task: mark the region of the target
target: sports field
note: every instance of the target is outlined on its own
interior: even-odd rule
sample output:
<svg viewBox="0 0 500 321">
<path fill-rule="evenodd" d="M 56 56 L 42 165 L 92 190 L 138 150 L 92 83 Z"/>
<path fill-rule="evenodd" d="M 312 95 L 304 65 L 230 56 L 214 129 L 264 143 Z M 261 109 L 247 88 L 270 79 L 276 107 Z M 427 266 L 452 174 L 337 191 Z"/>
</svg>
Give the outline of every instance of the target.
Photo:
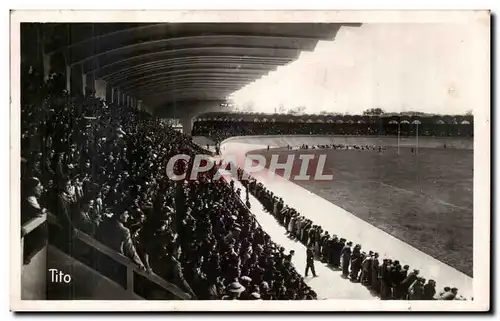
<svg viewBox="0 0 500 321">
<path fill-rule="evenodd" d="M 326 154 L 326 161 L 323 173 L 332 173 L 334 177 L 332 181 L 293 180 L 293 176 L 299 173 L 300 165 L 294 166 L 291 180 L 303 187 L 341 207 L 369 223 L 404 241 L 439 260 L 471 276 L 473 269 L 473 151 L 453 149 L 419 149 L 418 155 L 412 153 L 409 148 L 401 148 L 399 156 L 395 148 L 389 148 L 381 153 L 377 151 L 345 150 L 302 150 L 298 151 L 278 150 L 253 152 L 266 156 L 269 165 L 270 153 L 278 154 L 280 162 L 284 163 L 289 154 L 314 154 L 317 160 L 319 154 Z M 307 172 L 314 174 L 316 165 Z M 376 249 L 376 243 L 365 247 Z"/>
</svg>

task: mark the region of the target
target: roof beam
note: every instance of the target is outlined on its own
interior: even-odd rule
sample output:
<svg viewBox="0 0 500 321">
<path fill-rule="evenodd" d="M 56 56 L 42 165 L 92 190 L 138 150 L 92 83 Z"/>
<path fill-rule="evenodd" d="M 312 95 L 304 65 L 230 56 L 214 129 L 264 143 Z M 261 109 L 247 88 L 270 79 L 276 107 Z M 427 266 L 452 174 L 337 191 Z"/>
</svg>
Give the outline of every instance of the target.
<svg viewBox="0 0 500 321">
<path fill-rule="evenodd" d="M 122 64 L 129 66 L 146 62 L 150 59 L 156 60 L 168 58 L 174 58 L 180 55 L 184 55 L 188 56 L 194 54 L 204 54 L 211 53 L 215 55 L 227 55 L 240 56 L 243 60 L 247 55 L 250 56 L 256 55 L 268 58 L 298 58 L 300 51 L 293 49 L 254 48 L 248 47 L 214 47 L 196 47 L 190 48 L 174 49 L 151 53 L 148 53 L 119 60 L 113 59 L 107 62 L 94 64 L 89 64 L 88 68 L 84 69 L 94 71 L 108 67 L 116 66 Z"/>
<path fill-rule="evenodd" d="M 104 80 L 112 82 L 130 78 L 131 77 L 147 75 L 151 73 L 166 72 L 180 69 L 189 70 L 190 67 L 209 69 L 221 69 L 219 68 L 237 69 L 241 71 L 250 70 L 259 70 L 263 72 L 267 72 L 275 70 L 278 66 L 276 64 L 266 63 L 267 64 L 249 63 L 213 62 L 212 63 L 199 62 L 195 63 L 181 63 L 167 66 L 155 65 L 142 69 L 129 71 L 119 74 L 115 74 L 114 77 L 103 77 Z"/>
<path fill-rule="evenodd" d="M 139 23 L 135 26 L 109 32 L 103 32 L 101 29 L 108 26 L 104 24 L 94 23 L 95 32 L 86 39 L 78 42 L 72 43 L 67 46 L 51 50 L 48 54 L 52 54 L 61 50 L 67 50 L 79 46 L 91 46 L 92 42 L 103 43 L 108 43 L 115 42 L 121 43 L 131 38 L 141 39 L 142 35 L 147 35 L 151 37 L 160 36 L 167 38 L 191 35 L 213 35 L 224 34 L 253 35 L 284 37 L 290 36 L 304 38 L 309 38 L 317 40 L 332 40 L 342 25 L 351 25 L 353 24 L 331 23 L 223 23 L 214 23 L 207 22 L 203 23 Z"/>
<path fill-rule="evenodd" d="M 260 62 L 258 61 L 280 64 L 285 64 L 294 60 L 293 58 L 273 57 L 265 56 L 235 55 L 225 54 L 227 55 L 213 54 L 200 54 L 198 55 L 192 55 L 180 57 L 168 57 L 164 59 L 159 58 L 148 60 L 131 65 L 127 64 L 108 66 L 102 66 L 98 69 L 94 70 L 97 78 L 104 78 L 128 70 L 136 68 L 141 68 L 144 66 L 150 66 L 156 64 L 162 64 L 166 65 L 181 62 L 205 62 L 220 61 L 243 62 Z"/>
<path fill-rule="evenodd" d="M 184 88 L 188 87 L 191 88 L 196 88 L 200 89 L 212 86 L 217 87 L 223 86 L 224 88 L 228 88 L 232 90 L 235 90 L 239 88 L 243 85 L 251 81 L 246 80 L 236 81 L 212 80 L 197 80 L 195 81 L 171 82 L 161 82 L 144 86 L 138 87 L 132 87 L 127 89 L 132 93 L 140 93 L 171 89 Z"/>
<path fill-rule="evenodd" d="M 185 78 L 206 77 L 216 77 L 239 78 L 243 78 L 254 79 L 259 78 L 268 73 L 261 70 L 246 70 L 224 69 L 187 69 L 185 73 L 180 70 L 165 72 L 152 73 L 142 77 L 129 77 L 119 80 L 113 80 L 108 82 L 119 87 L 126 86 L 140 82 L 154 82 L 163 79 L 172 79 L 172 80 Z"/>
<path fill-rule="evenodd" d="M 94 48 L 85 47 L 71 52 L 69 56 L 73 58 L 70 62 L 71 65 L 80 64 L 93 59 L 108 56 L 118 55 L 123 56 L 129 54 L 163 51 L 170 49 L 175 49 L 188 48 L 202 44 L 204 46 L 232 46 L 258 48 L 289 49 L 308 51 L 313 50 L 317 42 L 317 39 L 294 37 L 290 37 L 239 35 L 197 35 L 195 36 L 190 36 L 151 40 L 144 40 L 140 42 L 127 45 L 123 45 L 107 50 L 100 50 L 98 45 L 98 53 L 94 52 Z"/>
</svg>

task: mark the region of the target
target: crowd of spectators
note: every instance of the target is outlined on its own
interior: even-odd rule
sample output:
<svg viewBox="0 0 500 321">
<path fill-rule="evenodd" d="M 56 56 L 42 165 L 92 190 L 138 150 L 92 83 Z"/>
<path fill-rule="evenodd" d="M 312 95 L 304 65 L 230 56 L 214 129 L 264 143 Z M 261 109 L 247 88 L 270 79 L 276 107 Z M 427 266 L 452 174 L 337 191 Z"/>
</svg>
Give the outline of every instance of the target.
<svg viewBox="0 0 500 321">
<path fill-rule="evenodd" d="M 380 152 L 387 149 L 383 146 L 367 145 L 354 145 L 336 144 L 316 145 L 312 145 L 310 146 L 306 144 L 301 145 L 296 148 L 301 149 L 306 149 L 304 150 L 310 149 L 314 150 L 315 149 L 323 149 L 346 150 L 351 150 L 372 151 L 376 151 Z M 287 145 L 287 149 L 290 150 L 294 148 L 295 147 Z"/>
<path fill-rule="evenodd" d="M 417 269 L 413 269 L 394 258 L 380 258 L 377 252 L 370 250 L 365 250 L 360 243 L 353 246 L 353 242 L 333 233 L 332 234 L 284 203 L 283 199 L 275 195 L 262 184 L 251 177 L 241 180 L 244 173 L 240 168 L 237 173 L 243 185 L 263 206 L 266 211 L 273 215 L 280 225 L 284 227 L 289 237 L 300 242 L 312 250 L 318 260 L 327 264 L 334 269 L 341 270 L 344 278 L 349 279 L 353 282 L 357 282 L 365 286 L 384 300 L 465 300 L 462 296 L 458 295 L 458 289 L 446 286 L 441 292 L 436 293 L 436 282 L 431 279 L 426 280 Z"/>
<path fill-rule="evenodd" d="M 222 178 L 216 179 L 216 169 L 200 174 L 196 180 L 172 181 L 167 174 L 166 164 L 173 155 L 182 154 L 193 155 L 201 151 L 188 137 L 170 128 L 136 108 L 104 101 L 91 95 L 70 97 L 61 86 L 61 79 L 56 75 L 47 82 L 37 82 L 36 72 L 31 69 L 23 77 L 21 116 L 22 195 L 21 200 L 22 223 L 48 212 L 56 216 L 61 227 L 49 236 L 57 244 L 66 244 L 70 253 L 93 256 L 95 252 L 86 252 L 78 246 L 77 235 L 84 232 L 117 252 L 126 256 L 147 273 L 154 273 L 179 287 L 193 298 L 201 299 L 288 300 L 316 299 L 316 294 L 296 271 L 284 249 L 273 243 L 238 196 L 240 192 Z M 107 273 L 118 273 L 109 260 L 100 258 L 94 264 Z M 175 173 L 190 172 L 191 162 L 176 162 Z"/>
</svg>

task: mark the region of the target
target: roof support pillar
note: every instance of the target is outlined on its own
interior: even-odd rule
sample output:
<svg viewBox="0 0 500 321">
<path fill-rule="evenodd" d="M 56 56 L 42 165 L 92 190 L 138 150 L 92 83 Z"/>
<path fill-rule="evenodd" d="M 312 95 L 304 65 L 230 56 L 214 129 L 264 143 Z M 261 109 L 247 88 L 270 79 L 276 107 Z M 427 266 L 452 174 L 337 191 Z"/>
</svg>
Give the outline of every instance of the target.
<svg viewBox="0 0 500 321">
<path fill-rule="evenodd" d="M 83 94 L 84 92 L 85 84 L 86 80 L 85 76 L 82 71 L 82 67 L 81 65 L 71 66 L 69 72 L 70 92 L 74 94 Z"/>
<path fill-rule="evenodd" d="M 106 89 L 107 91 L 106 81 L 105 81 L 102 79 L 95 79 L 95 85 L 94 83 L 95 92 L 95 96 L 104 100 L 108 99 L 107 98 L 107 94 Z"/>
<path fill-rule="evenodd" d="M 119 104 L 119 90 L 117 88 L 113 87 L 112 90 L 112 103 L 117 104 Z"/>
<path fill-rule="evenodd" d="M 66 65 L 66 71 L 65 75 L 66 83 L 66 89 L 69 95 L 71 92 L 71 67 L 68 65 Z"/>
<path fill-rule="evenodd" d="M 180 122 L 183 128 L 183 133 L 187 135 L 191 136 L 192 126 L 193 128 L 193 117 L 189 115 L 187 115 L 180 118 Z"/>
<path fill-rule="evenodd" d="M 43 56 L 43 64 L 44 80 L 45 82 L 48 80 L 51 73 L 52 66 L 51 65 L 51 56 L 47 54 L 44 53 Z"/>
<path fill-rule="evenodd" d="M 83 78 L 84 92 L 85 95 L 90 95 L 91 93 L 95 93 L 95 80 L 94 73 L 91 73 L 87 74 L 83 74 Z"/>
</svg>

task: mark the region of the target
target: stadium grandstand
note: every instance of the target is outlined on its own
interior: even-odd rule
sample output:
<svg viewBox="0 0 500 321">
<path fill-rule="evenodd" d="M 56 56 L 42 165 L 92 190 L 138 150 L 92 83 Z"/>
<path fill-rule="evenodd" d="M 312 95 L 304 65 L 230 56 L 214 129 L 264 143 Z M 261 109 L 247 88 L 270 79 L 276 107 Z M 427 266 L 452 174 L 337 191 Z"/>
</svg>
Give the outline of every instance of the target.
<svg viewBox="0 0 500 321">
<path fill-rule="evenodd" d="M 207 136 L 219 141 L 232 136 L 253 135 L 350 135 L 364 136 L 369 135 L 394 136 L 416 136 L 418 126 L 418 132 L 420 136 L 443 137 L 473 137 L 473 115 L 436 115 L 432 116 L 386 115 L 373 116 L 363 115 L 338 115 L 334 116 L 322 115 L 303 115 L 271 114 L 267 115 L 250 113 L 214 113 L 201 114 L 194 122 L 192 136 Z"/>
<path fill-rule="evenodd" d="M 318 293 L 319 288 L 308 279 L 295 259 L 307 255 L 308 268 L 317 261 L 332 267 L 317 277 L 334 279 L 340 274 L 336 268 L 358 288 L 370 288 L 370 299 L 397 300 L 445 300 L 462 299 L 455 284 L 442 284 L 432 275 L 424 275 L 396 257 L 379 257 L 375 244 L 369 252 L 337 231 L 329 231 L 287 204 L 257 179 L 241 180 L 242 169 L 237 177 L 217 177 L 218 166 L 191 179 L 172 180 L 165 169 L 170 159 L 179 154 L 194 156 L 200 154 L 216 159 L 224 142 L 231 137 L 265 135 L 396 137 L 404 137 L 445 137 L 473 138 L 473 116 L 403 116 L 397 115 L 349 116 L 231 113 L 227 96 L 279 66 L 293 62 L 302 51 L 312 50 L 319 40 L 333 40 L 339 28 L 357 28 L 359 24 L 62 24 L 21 24 L 21 194 L 22 298 L 56 300 L 308 300 L 336 298 Z M 286 235 L 308 248 L 294 258 L 294 251 L 265 228 L 258 215 L 272 216 L 280 226 L 278 234 Z M 188 161 L 175 163 L 174 174 L 189 177 L 194 165 L 192 156 Z M 73 283 L 54 282 L 47 268 L 72 273 Z M 334 144 L 326 143 L 314 148 L 333 148 Z M 206 139 L 198 143 L 194 136 Z M 346 281 L 338 277 L 338 285 Z"/>
</svg>

